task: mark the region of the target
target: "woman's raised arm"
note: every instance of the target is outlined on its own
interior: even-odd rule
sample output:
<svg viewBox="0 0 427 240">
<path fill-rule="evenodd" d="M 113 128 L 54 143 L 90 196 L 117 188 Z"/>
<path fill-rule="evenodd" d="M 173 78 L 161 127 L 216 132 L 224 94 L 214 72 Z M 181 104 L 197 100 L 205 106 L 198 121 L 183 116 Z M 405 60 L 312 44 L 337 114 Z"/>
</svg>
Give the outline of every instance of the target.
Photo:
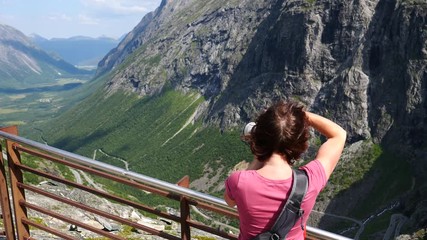
<svg viewBox="0 0 427 240">
<path fill-rule="evenodd" d="M 346 131 L 342 127 L 330 120 L 326 118 L 316 114 L 309 112 L 305 112 L 309 123 L 312 127 L 326 137 L 327 141 L 322 144 L 318 151 L 316 158 L 324 167 L 327 179 L 328 179 L 331 174 L 336 166 L 340 158 L 345 144 L 346 138 Z"/>
</svg>

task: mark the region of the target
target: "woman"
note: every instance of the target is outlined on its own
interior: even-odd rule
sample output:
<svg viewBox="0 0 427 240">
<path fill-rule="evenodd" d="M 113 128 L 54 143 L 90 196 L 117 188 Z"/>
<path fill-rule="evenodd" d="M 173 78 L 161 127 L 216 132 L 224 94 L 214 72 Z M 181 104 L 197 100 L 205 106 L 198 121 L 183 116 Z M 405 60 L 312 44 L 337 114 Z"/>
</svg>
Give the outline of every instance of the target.
<svg viewBox="0 0 427 240">
<path fill-rule="evenodd" d="M 224 198 L 227 204 L 232 207 L 237 206 L 239 214 L 240 224 L 239 240 L 251 239 L 260 233 L 270 230 L 282 208 L 284 201 L 289 195 L 292 182 L 292 165 L 308 149 L 309 127 L 312 127 L 326 137 L 327 141 L 321 145 L 314 160 L 300 168 L 305 170 L 308 176 L 309 186 L 301 206 L 304 211 L 304 215 L 290 231 L 285 239 L 293 239 L 297 240 L 304 239 L 304 235 L 300 222 L 305 226 L 309 215 L 315 203 L 316 198 L 325 185 L 340 158 L 346 139 L 346 132 L 337 124 L 321 116 L 305 111 L 298 103 L 280 101 L 269 108 L 259 116 L 254 126 L 245 140 L 249 142 L 251 150 L 254 155 L 254 159 L 247 170 L 234 172 L 227 179 L 225 183 L 226 187 Z"/>
</svg>

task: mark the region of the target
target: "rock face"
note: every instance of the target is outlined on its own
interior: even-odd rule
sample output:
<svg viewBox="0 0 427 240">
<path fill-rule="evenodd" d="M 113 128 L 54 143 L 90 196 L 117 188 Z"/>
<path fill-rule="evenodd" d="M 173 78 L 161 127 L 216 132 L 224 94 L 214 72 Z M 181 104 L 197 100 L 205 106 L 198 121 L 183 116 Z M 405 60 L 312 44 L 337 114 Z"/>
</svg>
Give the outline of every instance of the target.
<svg viewBox="0 0 427 240">
<path fill-rule="evenodd" d="M 114 91 L 120 88 L 137 93 L 143 96 L 157 93 L 166 85 L 185 91 L 197 89 L 209 102 L 205 110 L 205 120 L 225 128 L 233 127 L 238 123 L 250 119 L 260 109 L 278 98 L 297 99 L 319 112 L 333 118 L 343 124 L 349 133 L 350 142 L 373 138 L 376 142 L 397 143 L 411 149 L 425 148 L 426 131 L 425 126 L 427 121 L 426 114 L 425 88 L 427 52 L 426 5 L 424 1 L 369 0 L 353 1 L 276 1 L 214 1 L 202 2 L 188 0 L 162 1 L 156 11 L 145 16 L 139 25 L 113 50 L 99 64 L 98 75 L 115 68 L 108 84 L 108 91 Z M 116 69 L 125 59 L 128 63 L 125 68 Z M 423 152 L 416 153 L 419 159 Z"/>
<path fill-rule="evenodd" d="M 98 76 L 111 71 L 106 90 L 111 93 L 120 89 L 144 96 L 154 95 L 167 86 L 182 91 L 198 91 L 207 101 L 200 110 L 203 114 L 197 115 L 207 123 L 226 129 L 235 127 L 249 120 L 270 103 L 280 98 L 297 100 L 303 103 L 310 109 L 333 119 L 341 124 L 348 131 L 349 143 L 370 139 L 399 154 L 404 154 L 417 171 L 417 181 L 424 182 L 427 170 L 426 158 L 427 120 L 426 86 L 427 76 L 427 2 L 423 0 L 316 0 L 251 0 L 229 1 L 164 0 L 156 11 L 147 15 L 123 41 L 99 63 Z"/>
</svg>

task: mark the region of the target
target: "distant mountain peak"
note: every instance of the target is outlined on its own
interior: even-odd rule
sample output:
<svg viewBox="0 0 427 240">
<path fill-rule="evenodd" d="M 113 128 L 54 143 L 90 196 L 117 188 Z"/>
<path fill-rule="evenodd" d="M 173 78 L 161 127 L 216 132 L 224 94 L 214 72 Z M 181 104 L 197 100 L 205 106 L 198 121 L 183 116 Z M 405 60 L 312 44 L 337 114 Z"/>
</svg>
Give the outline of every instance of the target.
<svg viewBox="0 0 427 240">
<path fill-rule="evenodd" d="M 99 61 L 112 49 L 119 43 L 118 39 L 109 38 L 104 36 L 95 38 L 86 36 L 75 36 L 67 38 L 53 38 L 49 40 L 37 38 L 33 38 L 34 43 L 46 51 L 54 53 L 59 56 L 63 59 L 75 65 L 80 66 L 92 66 L 96 67 Z"/>
<path fill-rule="evenodd" d="M 58 78 L 78 74 L 89 74 L 89 71 L 81 70 L 59 58 L 44 51 L 35 45 L 32 40 L 21 32 L 10 26 L 4 25 L 0 25 L 0 83 L 0 88 L 24 88 L 29 86 L 33 87 L 38 84 L 45 84 L 55 82 Z M 32 39 L 37 39 L 40 41 L 46 41 L 46 39 L 34 34 Z"/>
<path fill-rule="evenodd" d="M 48 41 L 48 39 L 42 36 L 35 33 L 33 33 L 27 36 L 34 41 L 36 38 L 37 40 L 38 41 Z"/>
</svg>

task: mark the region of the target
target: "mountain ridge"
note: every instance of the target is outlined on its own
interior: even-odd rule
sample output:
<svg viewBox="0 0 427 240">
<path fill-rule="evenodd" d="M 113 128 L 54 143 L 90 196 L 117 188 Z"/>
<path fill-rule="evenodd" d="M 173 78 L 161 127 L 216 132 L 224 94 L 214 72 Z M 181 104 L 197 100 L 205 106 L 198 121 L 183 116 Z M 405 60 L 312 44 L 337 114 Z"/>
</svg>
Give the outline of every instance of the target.
<svg viewBox="0 0 427 240">
<path fill-rule="evenodd" d="M 117 46 L 121 38 L 117 39 L 106 37 L 99 37 L 95 38 L 84 36 L 75 36 L 68 38 L 55 38 L 47 39 L 41 36 L 33 35 L 29 37 L 35 44 L 46 51 L 57 55 L 68 62 L 74 65 L 81 66 L 96 66 L 101 59 L 112 49 Z"/>
<path fill-rule="evenodd" d="M 50 55 L 34 45 L 28 37 L 27 37 L 21 32 L 9 26 L 0 24 L 0 60 L 1 64 L 0 69 L 0 87 L 7 88 L 24 88 L 30 85 L 54 84 L 57 80 L 59 78 L 70 76 L 89 75 L 90 71 L 79 69 L 59 58 L 54 57 Z"/>
<path fill-rule="evenodd" d="M 426 45 L 422 43 L 424 29 L 422 23 L 425 16 L 425 5 L 420 1 L 383 1 L 363 1 L 353 4 L 330 4 L 326 1 L 317 1 L 311 4 L 307 1 L 271 1 L 257 9 L 259 15 L 269 15 L 264 20 L 264 26 L 251 23 L 257 31 L 268 30 L 258 35 L 251 35 L 249 31 L 243 33 L 256 40 L 255 47 L 262 45 L 262 50 L 245 45 L 238 46 L 249 49 L 245 52 L 239 53 L 233 52 L 234 55 L 247 55 L 245 59 L 233 59 L 227 52 L 227 44 L 237 44 L 236 38 L 245 41 L 238 33 L 231 37 L 232 32 L 223 21 L 229 16 L 238 15 L 239 7 L 233 7 L 234 1 L 223 4 L 217 3 L 195 21 L 179 21 L 180 25 L 170 25 L 162 14 L 169 11 L 171 16 L 184 14 L 176 9 L 186 8 L 187 15 L 191 15 L 189 1 L 163 1 L 162 5 L 151 15 L 146 17 L 126 38 L 133 36 L 133 40 L 127 40 L 118 45 L 123 54 L 138 54 L 140 59 L 149 59 L 159 66 L 155 69 L 142 61 L 133 63 L 120 71 L 113 71 L 113 76 L 108 88 L 112 91 L 118 88 L 144 95 L 156 94 L 168 80 L 178 90 L 196 89 L 208 99 L 212 99 L 208 112 L 209 117 L 220 126 L 223 121 L 219 116 L 223 113 L 233 116 L 226 108 L 237 110 L 244 118 L 230 121 L 236 123 L 247 121 L 254 112 L 262 107 L 257 103 L 262 97 L 253 96 L 258 92 L 264 93 L 269 81 L 274 84 L 267 99 L 288 98 L 295 93 L 306 104 L 318 110 L 327 107 L 333 110 L 339 107 L 344 107 L 350 115 L 346 118 L 344 113 L 338 115 L 345 118 L 342 122 L 350 133 L 350 139 L 356 140 L 372 138 L 379 142 L 383 139 L 388 130 L 384 122 L 374 122 L 382 116 L 381 107 L 389 108 L 383 99 L 393 102 L 393 96 L 383 97 L 382 80 L 377 77 L 386 74 L 389 79 L 411 73 L 413 67 L 422 72 L 425 67 Z M 400 27 L 404 30 L 417 29 L 411 31 L 412 37 L 397 41 L 381 43 L 380 38 L 385 37 L 382 29 L 386 30 L 390 36 L 407 34 L 394 31 Z M 394 73 L 388 73 L 393 60 L 401 58 L 407 64 Z M 364 104 L 336 106 L 335 94 L 339 94 L 340 99 L 346 99 Z M 197 37 L 197 32 L 204 30 L 195 28 L 202 21 L 205 27 L 212 25 L 213 32 Z M 387 48 L 408 49 L 419 52 L 408 56 L 404 51 L 396 52 L 378 48 L 382 45 Z M 163 35 L 167 28 L 176 30 L 161 38 L 150 37 L 154 28 Z M 122 62 L 123 56 L 114 60 L 114 54 L 109 54 L 104 58 L 114 62 L 109 69 Z M 414 103 L 412 96 L 407 95 L 408 103 L 413 108 L 422 101 L 421 97 Z M 238 6 L 252 7 L 256 8 L 256 3 L 241 2 Z M 218 56 L 218 51 L 212 46 L 221 47 L 222 55 L 215 59 L 208 56 Z M 389 24 L 390 16 L 395 19 L 393 28 L 382 26 Z M 202 59 L 186 55 L 189 51 L 201 55 Z M 191 66 L 181 61 L 186 58 L 195 60 Z M 418 64 L 412 65 L 409 59 L 421 59 Z M 98 73 L 102 73 L 104 61 L 100 61 Z M 132 51 L 137 46 L 143 46 L 144 51 Z M 421 94 L 419 79 L 415 91 Z M 239 91 L 242 85 L 245 78 L 244 87 L 249 87 L 244 91 Z M 340 36 L 348 33 L 348 37 L 341 41 Z M 191 49 L 189 43 L 196 44 L 196 50 Z M 157 24 L 161 22 L 167 27 L 159 28 Z M 184 55 L 178 59 L 175 50 Z M 229 105 L 229 99 L 240 101 Z M 300 31 L 301 24 L 305 26 L 303 35 Z M 287 27 L 287 33 L 283 33 L 283 27 Z M 412 14 L 412 19 L 403 19 Z M 147 39 L 152 39 L 153 43 L 147 43 Z M 376 57 L 385 58 L 382 62 Z M 188 50 L 185 54 L 180 48 Z M 410 44 L 414 47 L 404 47 Z M 137 69 L 138 64 L 143 68 Z M 424 130 L 419 133 L 426 134 Z M 424 76 L 421 72 L 420 79 Z"/>
</svg>

